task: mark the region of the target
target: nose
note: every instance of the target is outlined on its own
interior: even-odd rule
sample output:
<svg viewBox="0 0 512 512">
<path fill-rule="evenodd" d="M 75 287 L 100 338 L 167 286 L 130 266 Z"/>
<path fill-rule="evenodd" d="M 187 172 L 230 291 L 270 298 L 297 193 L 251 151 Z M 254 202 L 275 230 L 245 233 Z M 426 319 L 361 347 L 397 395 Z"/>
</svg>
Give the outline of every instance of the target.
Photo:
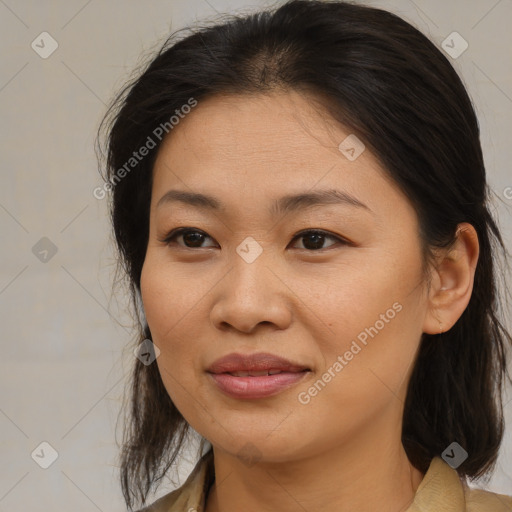
<svg viewBox="0 0 512 512">
<path fill-rule="evenodd" d="M 213 325 L 220 330 L 234 330 L 249 334 L 261 328 L 272 328 L 278 330 L 284 330 L 290 325 L 292 317 L 291 309 L 292 301 L 290 296 L 292 293 L 285 284 L 286 281 L 275 268 L 270 267 L 264 257 L 260 256 L 256 261 L 249 263 L 236 256 L 234 266 L 221 282 L 215 287 L 216 293 L 210 315 Z"/>
</svg>

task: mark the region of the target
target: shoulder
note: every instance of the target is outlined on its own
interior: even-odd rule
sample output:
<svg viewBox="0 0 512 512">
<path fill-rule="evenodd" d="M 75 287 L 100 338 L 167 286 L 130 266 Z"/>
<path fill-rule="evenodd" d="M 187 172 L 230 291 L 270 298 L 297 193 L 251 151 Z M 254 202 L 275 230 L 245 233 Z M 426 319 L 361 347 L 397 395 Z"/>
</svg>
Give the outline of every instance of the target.
<svg viewBox="0 0 512 512">
<path fill-rule="evenodd" d="M 199 460 L 183 485 L 158 499 L 153 503 L 136 512 L 199 512 L 203 510 L 205 498 L 208 490 L 214 478 L 213 459 L 211 450 Z"/>
<path fill-rule="evenodd" d="M 465 487 L 466 512 L 512 512 L 512 496 L 494 493 L 493 492 Z"/>
<path fill-rule="evenodd" d="M 406 512 L 438 512 L 442 511 L 459 512 L 512 512 L 512 497 L 470 487 L 465 479 L 461 478 L 455 469 L 439 456 L 435 456 L 431 461 L 429 468 L 418 488 L 412 505 Z"/>
<path fill-rule="evenodd" d="M 183 493 L 183 486 L 167 494 L 160 498 L 150 505 L 139 510 L 136 512 L 168 512 L 175 505 L 179 498 Z"/>
</svg>

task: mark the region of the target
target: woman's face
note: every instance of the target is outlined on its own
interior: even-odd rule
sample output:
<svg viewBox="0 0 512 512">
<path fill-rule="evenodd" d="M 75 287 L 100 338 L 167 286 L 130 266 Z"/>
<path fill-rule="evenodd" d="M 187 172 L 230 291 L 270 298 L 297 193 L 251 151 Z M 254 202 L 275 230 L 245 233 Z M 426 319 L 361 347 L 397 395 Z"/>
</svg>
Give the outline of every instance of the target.
<svg viewBox="0 0 512 512">
<path fill-rule="evenodd" d="M 218 96 L 203 101 L 172 130 L 161 147 L 154 167 L 149 241 L 141 278 L 142 301 L 153 340 L 160 351 L 157 364 L 168 394 L 189 424 L 216 447 L 233 455 L 251 453 L 261 460 L 286 461 L 360 443 L 382 442 L 389 437 L 400 438 L 403 404 L 428 305 L 422 274 L 419 230 L 415 211 L 394 183 L 387 178 L 373 155 L 350 140 L 338 147 L 350 134 L 313 108 L 311 99 L 292 92 L 257 96 Z M 285 359 L 295 367 L 263 357 L 257 367 L 236 358 L 235 366 L 211 368 L 216 359 L 232 354 L 244 356 L 264 353 Z M 281 375 L 252 375 L 251 369 L 281 370 Z M 167 236 L 175 228 L 188 228 L 188 232 Z M 191 194 L 202 194 L 212 199 L 201 199 Z M 239 369 L 247 374 L 229 375 Z"/>
</svg>

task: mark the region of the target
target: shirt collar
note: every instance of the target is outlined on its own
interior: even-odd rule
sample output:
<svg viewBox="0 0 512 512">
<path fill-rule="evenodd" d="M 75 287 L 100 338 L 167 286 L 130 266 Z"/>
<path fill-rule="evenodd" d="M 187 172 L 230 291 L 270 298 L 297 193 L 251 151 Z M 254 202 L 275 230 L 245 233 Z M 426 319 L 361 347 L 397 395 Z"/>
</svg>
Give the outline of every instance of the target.
<svg viewBox="0 0 512 512">
<path fill-rule="evenodd" d="M 441 510 L 445 512 L 463 512 L 465 508 L 465 501 L 463 484 L 456 470 L 451 467 L 440 457 L 436 456 L 432 460 L 426 473 L 417 489 L 413 502 L 405 512 L 426 512 L 434 510 Z M 198 512 L 204 512 L 208 492 L 215 479 L 213 459 L 213 452 L 211 449 L 201 458 L 184 484 L 178 500 L 175 504 L 177 510 L 183 510 L 187 511 L 192 509 Z"/>
<path fill-rule="evenodd" d="M 465 511 L 465 501 L 463 484 L 456 470 L 451 467 L 440 456 L 435 456 L 432 460 L 428 469 L 416 491 L 413 503 L 409 507 L 405 512 L 426 512 L 434 510 L 441 510 L 444 512 L 461 512 Z"/>
<path fill-rule="evenodd" d="M 180 496 L 174 506 L 178 510 L 188 511 L 193 510 L 197 512 L 204 512 L 208 492 L 215 479 L 213 459 L 213 451 L 211 448 L 207 453 L 202 456 L 184 484 Z"/>
</svg>

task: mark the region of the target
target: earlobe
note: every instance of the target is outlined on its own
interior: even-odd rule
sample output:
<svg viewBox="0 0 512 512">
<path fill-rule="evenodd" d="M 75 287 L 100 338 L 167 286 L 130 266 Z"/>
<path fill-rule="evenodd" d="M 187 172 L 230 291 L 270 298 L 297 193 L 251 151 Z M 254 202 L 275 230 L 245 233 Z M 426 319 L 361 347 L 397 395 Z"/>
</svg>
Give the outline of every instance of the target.
<svg viewBox="0 0 512 512">
<path fill-rule="evenodd" d="M 422 332 L 429 334 L 439 334 L 452 328 L 464 311 L 469 303 L 473 289 L 474 279 L 479 253 L 479 246 L 477 232 L 470 223 L 460 223 L 456 232 L 456 238 L 452 246 L 440 252 L 433 274 L 432 283 L 428 299 L 429 303 Z"/>
</svg>

